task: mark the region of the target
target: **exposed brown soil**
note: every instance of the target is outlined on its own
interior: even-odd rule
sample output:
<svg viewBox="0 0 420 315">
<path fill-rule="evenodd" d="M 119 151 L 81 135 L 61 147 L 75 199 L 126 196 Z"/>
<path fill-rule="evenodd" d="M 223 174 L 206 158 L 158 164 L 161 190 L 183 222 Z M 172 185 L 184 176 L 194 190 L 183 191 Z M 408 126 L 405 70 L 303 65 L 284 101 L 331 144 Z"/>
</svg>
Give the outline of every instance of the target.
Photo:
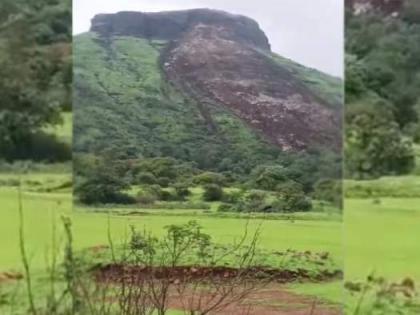
<svg viewBox="0 0 420 315">
<path fill-rule="evenodd" d="M 124 276 L 130 278 L 134 277 L 140 279 L 144 277 L 148 277 L 152 274 L 155 279 L 171 279 L 174 281 L 187 281 L 191 279 L 195 280 L 199 279 L 210 278 L 229 279 L 237 277 L 239 273 L 249 279 L 259 280 L 268 278 L 277 283 L 287 283 L 299 281 L 327 281 L 333 279 L 337 279 L 342 276 L 342 272 L 338 270 L 334 272 L 325 271 L 315 276 L 310 274 L 306 269 L 298 269 L 297 271 L 256 267 L 240 271 L 234 268 L 228 267 L 176 266 L 178 267 L 148 267 L 132 266 L 120 264 L 110 264 L 96 269 L 94 272 L 98 280 L 106 280 L 117 281 Z"/>
<path fill-rule="evenodd" d="M 291 293 L 285 288 L 280 285 L 272 285 L 249 296 L 242 302 L 238 302 L 228 306 L 222 310 L 209 314 L 216 315 L 341 315 L 342 311 L 338 305 L 332 305 L 322 301 L 318 301 L 314 298 Z M 170 308 L 180 310 L 185 309 L 181 298 L 177 294 L 170 295 Z"/>
<path fill-rule="evenodd" d="M 15 281 L 20 280 L 24 277 L 23 276 L 21 273 L 17 272 L 0 272 L 0 284 L 3 283 Z"/>
<path fill-rule="evenodd" d="M 260 133 L 274 144 L 285 150 L 299 150 L 314 146 L 323 146 L 338 150 L 341 148 L 341 109 L 320 98 L 292 75 L 288 70 L 277 64 L 266 54 L 252 46 L 237 40 L 232 28 L 226 25 L 214 25 L 198 24 L 185 33 L 183 38 L 171 45 L 163 55 L 162 66 L 167 78 L 179 89 L 191 97 L 197 100 L 203 117 L 209 126 L 213 125 L 205 111 L 212 106 L 221 106 L 228 109 L 252 128 Z"/>
<path fill-rule="evenodd" d="M 270 284 L 259 287 L 255 290 L 249 292 L 244 299 L 235 301 L 209 314 L 230 315 L 304 315 L 336 315 L 341 314 L 340 307 L 336 306 L 314 298 L 291 293 L 284 287 L 284 283 L 297 281 L 314 280 L 303 270 L 294 272 L 285 270 L 281 270 L 258 268 L 254 268 L 245 271 L 247 278 L 257 281 L 263 276 L 268 276 L 273 280 Z M 219 294 L 208 292 L 200 292 L 199 296 L 196 291 L 192 291 L 194 286 L 188 287 L 181 295 L 176 287 L 182 282 L 202 280 L 210 278 L 228 282 L 231 278 L 235 278 L 239 271 L 233 268 L 219 267 L 172 267 L 146 268 L 123 265 L 113 264 L 95 269 L 94 273 L 98 281 L 105 282 L 118 282 L 124 279 L 135 282 L 144 277 L 149 277 L 152 273 L 155 280 L 170 279 L 173 284 L 170 289 L 169 305 L 170 309 L 189 309 L 189 305 L 211 305 L 213 300 L 218 298 Z M 318 278 L 318 280 L 327 280 L 341 276 L 340 272 L 330 274 L 326 273 Z"/>
</svg>

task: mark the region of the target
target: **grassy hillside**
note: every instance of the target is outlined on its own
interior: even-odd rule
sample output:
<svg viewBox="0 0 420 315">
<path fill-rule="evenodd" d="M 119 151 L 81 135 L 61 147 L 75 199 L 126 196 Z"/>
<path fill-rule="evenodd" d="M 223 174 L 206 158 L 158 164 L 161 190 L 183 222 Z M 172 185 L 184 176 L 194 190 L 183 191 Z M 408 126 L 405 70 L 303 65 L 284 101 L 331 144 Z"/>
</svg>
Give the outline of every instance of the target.
<svg viewBox="0 0 420 315">
<path fill-rule="evenodd" d="M 272 58 L 279 64 L 283 66 L 296 76 L 304 84 L 312 90 L 313 92 L 333 106 L 343 107 L 343 97 L 344 93 L 343 86 L 343 81 L 340 79 L 321 72 L 317 70 L 303 66 L 291 60 L 276 54 L 272 54 Z"/>
</svg>

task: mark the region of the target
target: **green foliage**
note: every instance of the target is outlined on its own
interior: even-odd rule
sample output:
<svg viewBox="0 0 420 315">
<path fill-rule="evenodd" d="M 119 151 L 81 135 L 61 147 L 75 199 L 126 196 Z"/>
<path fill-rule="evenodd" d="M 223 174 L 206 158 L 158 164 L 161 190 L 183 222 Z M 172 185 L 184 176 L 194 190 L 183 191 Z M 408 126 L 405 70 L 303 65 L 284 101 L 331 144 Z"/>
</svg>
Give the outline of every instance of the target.
<svg viewBox="0 0 420 315">
<path fill-rule="evenodd" d="M 335 206 L 340 209 L 344 208 L 343 207 L 343 187 L 342 180 L 322 179 L 317 182 L 314 187 L 313 198 L 317 200 L 325 201 Z"/>
<path fill-rule="evenodd" d="M 6 161 L 31 160 L 37 162 L 62 162 L 71 160 L 72 154 L 70 145 L 59 141 L 55 135 L 51 135 L 41 131 L 33 133 L 27 134 L 21 137 L 16 138 L 12 142 L 7 141 L 2 143 L 0 142 L 0 157 L 3 157 Z"/>
<path fill-rule="evenodd" d="M 153 173 L 147 172 L 142 172 L 138 174 L 135 181 L 139 184 L 143 184 L 152 185 L 157 183 L 157 180 Z"/>
<path fill-rule="evenodd" d="M 402 16 L 393 18 L 387 17 L 376 11 L 356 15 L 348 10 L 346 21 L 346 98 L 347 102 L 346 125 L 346 172 L 349 177 L 362 178 L 393 174 L 403 174 L 411 171 L 414 166 L 414 159 L 411 147 L 410 138 L 416 137 L 416 131 L 419 125 L 418 116 L 418 109 L 420 90 L 420 27 L 415 17 L 417 16 L 418 1 L 406 1 Z"/>
<path fill-rule="evenodd" d="M 137 195 L 136 197 L 136 201 L 141 204 L 144 205 L 150 205 L 154 204 L 157 200 L 162 200 L 165 198 L 163 197 L 164 195 L 162 190 L 159 194 L 157 191 L 153 190 L 140 190 Z"/>
<path fill-rule="evenodd" d="M 420 181 L 418 176 L 397 176 L 393 177 L 384 177 L 377 179 L 361 181 L 353 180 L 346 180 L 344 185 L 345 191 L 345 197 L 350 198 L 364 199 L 393 198 L 406 198 L 411 199 L 416 198 L 420 198 Z"/>
<path fill-rule="evenodd" d="M 126 181 L 122 178 L 108 165 L 104 162 L 100 162 L 99 164 L 94 166 L 89 172 L 85 178 L 81 179 L 81 182 L 78 182 L 75 188 L 75 192 L 81 202 L 87 204 L 116 203 L 133 203 L 135 200 L 121 191 L 128 188 L 129 186 Z"/>
<path fill-rule="evenodd" d="M 223 197 L 223 188 L 220 186 L 216 184 L 208 184 L 204 186 L 203 200 L 206 201 L 221 201 Z"/>
<path fill-rule="evenodd" d="M 392 113 L 386 108 L 386 104 L 381 103 L 369 104 L 369 99 L 359 104 L 351 104 L 346 115 L 347 126 L 346 131 L 346 144 L 345 148 L 347 176 L 362 179 L 387 175 L 403 174 L 411 171 L 414 167 L 415 158 L 410 141 L 405 139 L 398 125 L 393 119 Z"/>
<path fill-rule="evenodd" d="M 222 204 L 218 207 L 218 212 L 245 212 L 278 213 L 282 212 L 286 213 L 297 212 L 303 212 L 312 210 L 312 201 L 304 192 L 301 185 L 293 181 L 289 181 L 276 186 L 277 192 L 270 192 L 262 190 L 252 190 L 245 192 L 240 191 L 231 193 L 224 196 Z M 341 198 L 340 194 L 337 198 Z"/>
<path fill-rule="evenodd" d="M 267 211 L 270 206 L 267 202 L 268 195 L 266 192 L 262 191 L 255 190 L 250 192 L 244 196 L 244 201 L 242 205 L 243 209 L 242 211 L 247 212 L 269 212 L 271 211 Z"/>
<path fill-rule="evenodd" d="M 260 161 L 276 159 L 281 152 L 252 131 L 238 118 L 224 109 L 213 107 L 209 109 L 213 122 L 216 126 L 215 130 L 209 130 L 206 122 L 201 115 L 198 107 L 192 99 L 186 99 L 169 85 L 161 75 L 158 62 L 159 52 L 147 41 L 143 39 L 125 37 L 115 38 L 108 41 L 98 38 L 93 32 L 77 36 L 74 41 L 75 106 L 75 152 L 100 154 L 105 149 L 113 146 L 121 151 L 130 151 L 132 158 L 146 158 L 169 157 L 180 161 L 191 162 L 200 169 L 212 171 L 224 171 L 229 170 L 242 174 L 247 172 Z M 158 178 L 164 176 L 155 174 Z"/>
<path fill-rule="evenodd" d="M 180 183 L 178 183 L 173 186 L 177 199 L 182 201 L 186 199 L 191 193 L 191 191 L 189 190 L 187 185 Z"/>
<path fill-rule="evenodd" d="M 296 182 L 289 181 L 278 186 L 277 188 L 279 196 L 279 204 L 275 205 L 284 212 L 309 211 L 312 209 L 312 202 L 310 198 L 306 196 L 303 190 L 302 185 Z"/>
<path fill-rule="evenodd" d="M 222 186 L 226 184 L 226 177 L 221 174 L 213 172 L 204 172 L 197 175 L 193 178 L 193 183 L 197 185 L 204 185 L 213 184 Z"/>
<path fill-rule="evenodd" d="M 129 37 L 99 38 L 95 33 L 86 33 L 75 37 L 74 44 L 75 68 L 75 127 L 75 153 L 101 155 L 110 148 L 118 152 L 118 159 L 128 161 L 136 166 L 131 167 L 133 180 L 140 172 L 149 172 L 155 176 L 159 185 L 166 187 L 178 182 L 190 182 L 193 177 L 196 184 L 215 183 L 219 185 L 235 182 L 244 182 L 248 180 L 251 170 L 262 164 L 282 165 L 286 168 L 292 168 L 290 176 L 298 178 L 309 192 L 313 184 L 322 176 L 339 177 L 340 161 L 335 154 L 335 160 L 324 161 L 326 156 L 330 156 L 329 152 L 303 153 L 296 154 L 282 151 L 265 140 L 229 111 L 221 107 L 213 106 L 207 108 L 215 129 L 210 130 L 195 101 L 186 97 L 170 86 L 161 74 L 159 66 L 159 51 L 147 40 Z M 306 77 L 312 76 L 319 84 L 330 77 L 311 70 L 306 72 L 303 67 L 297 72 Z M 340 80 L 331 79 L 331 95 L 338 93 L 337 99 L 341 99 L 341 92 L 338 88 Z M 329 165 L 322 170 L 322 165 Z"/>
<path fill-rule="evenodd" d="M 20 151 L 24 143 L 38 136 L 41 129 L 60 122 L 60 111 L 71 103 L 71 69 L 70 56 L 71 26 L 71 5 L 69 1 L 49 1 L 25 2 L 4 0 L 0 5 L 1 14 L 0 19 L 0 92 L 2 96 L 0 107 L 0 157 L 11 159 L 22 158 Z M 29 151 L 29 155 L 23 158 L 31 158 Z"/>
<path fill-rule="evenodd" d="M 274 191 L 278 185 L 286 181 L 287 181 L 287 171 L 284 167 L 276 165 L 270 165 L 268 166 L 259 166 L 252 171 L 251 175 L 252 181 L 252 185 L 257 188 L 261 189 Z"/>
<path fill-rule="evenodd" d="M 343 82 L 341 79 L 330 76 L 315 69 L 308 68 L 301 65 L 288 59 L 272 53 L 272 58 L 287 69 L 305 85 L 315 93 L 318 97 L 327 102 L 330 106 L 339 107 L 343 107 Z"/>
</svg>

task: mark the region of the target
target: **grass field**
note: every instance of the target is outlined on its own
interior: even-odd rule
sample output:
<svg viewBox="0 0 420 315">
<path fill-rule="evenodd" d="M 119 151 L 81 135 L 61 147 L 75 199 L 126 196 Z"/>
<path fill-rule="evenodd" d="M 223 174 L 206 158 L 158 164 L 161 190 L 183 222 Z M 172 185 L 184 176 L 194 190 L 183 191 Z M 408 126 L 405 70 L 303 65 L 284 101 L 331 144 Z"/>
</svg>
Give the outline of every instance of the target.
<svg viewBox="0 0 420 315">
<path fill-rule="evenodd" d="M 345 201 L 344 224 L 345 229 L 344 240 L 345 248 L 346 278 L 363 278 L 369 273 L 374 271 L 378 274 L 395 279 L 408 276 L 420 281 L 420 246 L 418 239 L 420 232 L 420 176 L 405 176 L 403 177 L 386 177 L 376 180 L 360 182 L 350 181 L 346 183 L 347 197 Z M 369 197 L 359 197 L 369 188 Z"/>
<path fill-rule="evenodd" d="M 413 279 L 416 283 L 420 283 L 420 244 L 418 240 L 420 233 L 420 201 L 418 188 L 420 184 L 420 177 L 408 176 L 406 177 L 390 177 L 372 181 L 358 182 L 350 181 L 351 193 L 360 197 L 366 188 L 370 188 L 370 198 L 346 198 L 345 203 L 344 219 L 345 279 L 352 282 L 365 281 L 368 275 L 372 273 L 376 276 L 383 277 L 388 281 L 400 283 L 405 278 Z M 349 312 L 354 309 L 359 297 L 346 294 L 346 306 Z M 369 306 L 369 298 L 361 306 Z M 414 313 L 400 313 L 403 314 L 417 314 L 415 310 Z"/>
<path fill-rule="evenodd" d="M 420 244 L 418 240 L 420 229 L 420 198 L 403 199 L 399 198 L 382 198 L 380 204 L 375 204 L 371 199 L 350 199 L 346 201 L 346 208 L 344 221 L 345 229 L 345 255 L 346 277 L 350 279 L 363 278 L 369 273 L 373 271 L 378 274 L 397 280 L 407 276 L 412 277 L 420 282 Z"/>
<path fill-rule="evenodd" d="M 106 212 L 97 213 L 87 212 L 93 209 L 78 209 L 72 212 L 72 198 L 69 191 L 46 191 L 40 187 L 59 187 L 61 183 L 68 181 L 70 175 L 40 172 L 22 176 L 23 188 L 23 200 L 26 246 L 30 261 L 32 271 L 38 278 L 45 274 L 51 249 L 52 231 L 53 222 L 56 222 L 59 238 L 63 242 L 60 220 L 61 215 L 72 217 L 75 249 L 81 249 L 93 246 L 108 244 L 107 234 L 108 216 Z M 338 263 L 342 263 L 341 237 L 341 221 L 301 220 L 263 220 L 257 219 L 249 223 L 251 231 L 262 222 L 261 247 L 268 250 L 286 250 L 290 248 L 303 251 L 329 251 Z M 247 220 L 240 218 L 221 218 L 203 215 L 186 215 L 181 215 L 111 215 L 111 229 L 115 243 L 124 242 L 127 238 L 130 225 L 134 225 L 141 229 L 145 228 L 160 236 L 165 225 L 185 223 L 190 220 L 197 220 L 203 227 L 205 232 L 211 235 L 216 242 L 229 243 L 240 238 L 244 232 Z M 22 267 L 19 249 L 19 237 L 18 194 L 17 187 L 4 186 L 0 188 L 0 200 L 2 200 L 2 208 L 0 224 L 0 247 L 4 254 L 0 255 L 0 272 L 12 270 L 21 271 Z M 339 304 L 341 299 L 335 292 L 340 289 L 341 283 L 337 281 L 333 283 L 308 286 L 304 285 L 293 287 L 291 291 L 300 292 L 310 295 L 318 295 L 323 299 Z M 40 280 L 35 282 L 34 286 L 38 295 L 45 291 L 45 280 Z M 1 174 L 0 179 L 6 181 L 17 177 L 14 174 Z"/>
<path fill-rule="evenodd" d="M 71 213 L 71 198 L 69 193 L 39 193 L 26 191 L 23 200 L 26 225 L 26 236 L 28 240 L 28 245 L 33 251 L 33 264 L 36 268 L 44 266 L 44 256 L 51 238 L 51 231 L 48 227 L 52 221 L 53 215 L 57 219 L 64 214 L 72 217 L 74 226 L 75 244 L 77 248 L 107 244 L 107 225 L 108 215 L 104 213 L 88 213 L 80 209 Z M 334 221 L 329 222 L 297 220 L 292 223 L 286 220 L 256 220 L 249 223 L 250 229 L 262 223 L 261 247 L 270 250 L 285 250 L 289 248 L 298 250 L 329 251 L 338 262 L 342 262 L 341 233 L 341 223 Z M 111 220 L 111 229 L 116 242 L 125 240 L 130 226 L 134 225 L 141 229 L 145 228 L 158 235 L 163 231 L 163 227 L 169 224 L 177 224 L 184 223 L 190 220 L 197 220 L 210 235 L 218 242 L 229 242 L 240 237 L 244 231 L 248 220 L 232 218 L 218 218 L 190 215 L 168 216 L 162 215 L 126 216 L 112 215 Z M 0 255 L 0 268 L 5 269 L 19 265 L 18 234 L 17 192 L 15 188 L 0 188 L 0 197 L 3 203 L 2 218 L 0 225 L 1 241 L 5 244 L 0 244 L 1 248 L 6 248 L 7 255 Z M 46 181 L 52 180 L 48 175 L 44 175 Z"/>
<path fill-rule="evenodd" d="M 270 250 L 284 250 L 290 248 L 298 250 L 329 251 L 338 263 L 344 263 L 346 280 L 356 281 L 363 280 L 372 272 L 393 281 L 399 281 L 407 276 L 420 282 L 420 246 L 418 242 L 420 227 L 420 197 L 377 197 L 371 198 L 347 198 L 345 203 L 344 226 L 340 221 L 328 220 L 264 220 L 258 219 L 250 222 L 250 226 L 256 226 L 262 222 L 261 247 Z M 33 271 L 38 274 L 44 272 L 47 264 L 47 256 L 51 249 L 52 222 L 55 220 L 60 231 L 60 216 L 64 215 L 72 217 L 76 249 L 107 244 L 107 225 L 108 219 L 107 208 L 101 208 L 102 212 L 91 212 L 92 209 L 82 208 L 72 212 L 72 200 L 69 188 L 60 188 L 61 184 L 69 181 L 70 174 L 58 174 L 56 170 L 49 172 L 45 171 L 22 175 L 26 243 Z M 204 228 L 205 232 L 211 234 L 215 241 L 223 243 L 229 242 L 242 235 L 247 220 L 240 218 L 220 218 L 200 212 L 194 214 L 188 210 L 140 210 L 144 215 L 111 215 L 111 229 L 115 243 L 126 240 L 130 225 L 148 229 L 160 236 L 166 224 L 184 223 L 190 220 L 197 220 Z M 2 185 L 0 189 L 1 210 L 0 231 L 0 247 L 2 251 L 0 258 L 0 271 L 13 270 L 21 270 L 18 231 L 19 224 L 17 187 Z M 290 290 L 302 294 L 315 296 L 339 304 L 343 299 L 344 293 L 340 280 L 331 283 L 317 284 L 294 284 L 289 286 Z M 418 184 L 416 177 L 394 178 L 398 183 L 393 185 L 397 187 L 410 187 Z M 0 182 L 6 183 L 12 179 L 17 179 L 15 174 L 0 174 Z M 348 309 L 353 308 L 356 298 L 345 294 L 345 299 Z"/>
</svg>

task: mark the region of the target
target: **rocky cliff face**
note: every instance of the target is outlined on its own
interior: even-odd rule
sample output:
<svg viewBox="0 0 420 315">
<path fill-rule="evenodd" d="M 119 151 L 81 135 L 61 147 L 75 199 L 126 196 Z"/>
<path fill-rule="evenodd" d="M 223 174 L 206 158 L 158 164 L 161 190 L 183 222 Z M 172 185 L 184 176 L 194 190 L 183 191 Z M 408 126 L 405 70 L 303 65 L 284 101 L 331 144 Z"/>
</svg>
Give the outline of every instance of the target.
<svg viewBox="0 0 420 315">
<path fill-rule="evenodd" d="M 104 35 L 122 36 L 132 36 L 165 40 L 176 40 L 181 38 L 187 30 L 191 29 L 200 24 L 210 25 L 229 28 L 230 34 L 235 40 L 246 43 L 265 50 L 269 50 L 270 46 L 267 38 L 256 22 L 253 20 L 244 16 L 235 15 L 220 11 L 205 9 L 192 9 L 194 10 L 160 12 L 154 13 L 132 12 L 121 12 L 114 14 L 99 14 L 92 19 L 91 31 Z"/>
<path fill-rule="evenodd" d="M 132 36 L 150 39 L 162 39 L 170 42 L 162 52 L 160 60 L 163 74 L 172 84 L 189 97 L 195 99 L 201 113 L 210 129 L 218 128 L 209 113 L 209 108 L 219 106 L 229 110 L 254 130 L 261 134 L 272 143 L 284 150 L 303 150 L 309 147 L 326 147 L 339 152 L 341 147 L 341 107 L 331 104 L 317 95 L 287 69 L 274 61 L 267 38 L 256 22 L 248 18 L 217 11 L 200 9 L 187 11 L 154 13 L 124 12 L 115 14 L 97 15 L 92 22 L 92 31 L 106 37 L 121 36 Z"/>
</svg>

